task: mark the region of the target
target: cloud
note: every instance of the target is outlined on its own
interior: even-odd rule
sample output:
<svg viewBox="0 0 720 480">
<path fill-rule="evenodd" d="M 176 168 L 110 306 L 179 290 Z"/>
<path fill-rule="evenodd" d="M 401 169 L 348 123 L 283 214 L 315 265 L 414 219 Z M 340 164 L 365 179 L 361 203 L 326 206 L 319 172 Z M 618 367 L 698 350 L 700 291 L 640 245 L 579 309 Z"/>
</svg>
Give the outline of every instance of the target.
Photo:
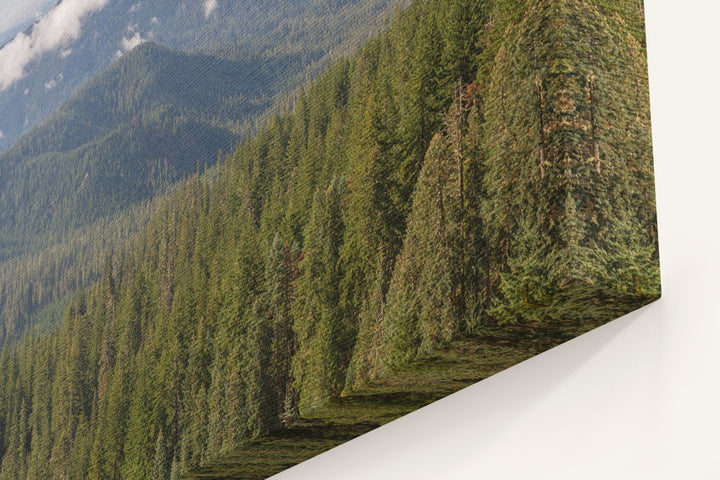
<svg viewBox="0 0 720 480">
<path fill-rule="evenodd" d="M 60 52 L 60 54 L 61 58 L 65 58 L 72 54 L 73 50 L 70 48 L 67 49 Z"/>
<path fill-rule="evenodd" d="M 61 72 L 57 77 L 50 80 L 44 83 L 44 86 L 46 91 L 54 89 L 64 78 L 64 76 Z"/>
<path fill-rule="evenodd" d="M 156 17 L 152 17 L 151 19 L 151 23 L 153 24 L 157 24 L 159 23 L 159 19 Z"/>
<path fill-rule="evenodd" d="M 136 32 L 132 37 L 128 38 L 123 38 L 121 42 L 121 49 L 116 51 L 116 57 L 120 57 L 125 53 L 133 49 L 139 45 L 148 41 L 148 39 L 142 37 L 140 33 Z M 149 36 L 152 38 L 152 31 Z"/>
<path fill-rule="evenodd" d="M 5 137 L 4 133 L 1 129 L 0 131 L 0 139 L 6 138 Z"/>
<path fill-rule="evenodd" d="M 34 24 L 30 34 L 20 33 L 0 50 L 0 91 L 6 90 L 11 85 L 25 76 L 27 67 L 47 52 L 65 49 L 73 42 L 79 38 L 84 20 L 90 14 L 103 8 L 110 0 L 63 0 Z"/>
<path fill-rule="evenodd" d="M 206 20 L 210 16 L 217 7 L 218 5 L 217 0 L 205 0 L 204 7 L 204 13 Z"/>
<path fill-rule="evenodd" d="M 0 2 L 2 13 L 0 16 L 0 31 L 5 32 L 10 30 L 21 31 L 36 19 L 38 18 L 38 11 L 47 12 L 58 0 L 23 0 L 21 1 L 5 0 Z"/>
<path fill-rule="evenodd" d="M 129 38 L 122 38 L 122 49 L 125 51 L 129 51 L 146 41 L 140 34 L 138 31 L 133 37 Z"/>
<path fill-rule="evenodd" d="M 137 11 L 137 10 L 142 4 L 142 2 L 139 2 L 132 5 L 129 10 L 129 13 L 133 13 Z"/>
</svg>

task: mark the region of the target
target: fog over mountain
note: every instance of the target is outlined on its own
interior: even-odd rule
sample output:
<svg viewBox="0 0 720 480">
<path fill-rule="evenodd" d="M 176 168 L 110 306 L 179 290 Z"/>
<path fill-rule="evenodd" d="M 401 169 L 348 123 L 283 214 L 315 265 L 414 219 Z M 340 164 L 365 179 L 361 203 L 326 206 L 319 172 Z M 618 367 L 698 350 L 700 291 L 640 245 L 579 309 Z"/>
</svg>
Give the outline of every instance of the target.
<svg viewBox="0 0 720 480">
<path fill-rule="evenodd" d="M 150 41 L 187 52 L 216 53 L 219 47 L 232 47 L 232 55 L 272 55 L 277 49 L 288 50 L 303 45 L 304 62 L 311 64 L 351 38 L 356 45 L 363 39 L 352 32 L 360 25 L 381 21 L 386 16 L 378 14 L 394 5 L 408 3 L 396 0 L 362 2 L 358 0 L 339 1 L 315 0 L 305 2 L 285 1 L 274 2 L 271 9 L 264 1 L 196 0 L 62 0 L 26 29 L 11 29 L 0 36 L 0 130 L 0 152 L 9 148 L 19 137 L 45 119 L 83 83 L 93 77 L 119 57 L 143 42 Z M 340 15 L 347 20 L 322 38 L 312 39 L 301 37 L 309 32 L 318 32 L 317 25 L 324 23 L 334 28 L 327 18 Z M 0 6 L 0 16 L 15 18 L 12 13 L 13 4 Z M 31 5 L 23 4 L 27 12 L 35 10 Z"/>
<path fill-rule="evenodd" d="M 29 24 L 43 15 L 57 3 L 57 0 L 6 0 L 0 7 L 0 39 L 0 45 L 2 45 L 27 28 Z"/>
</svg>

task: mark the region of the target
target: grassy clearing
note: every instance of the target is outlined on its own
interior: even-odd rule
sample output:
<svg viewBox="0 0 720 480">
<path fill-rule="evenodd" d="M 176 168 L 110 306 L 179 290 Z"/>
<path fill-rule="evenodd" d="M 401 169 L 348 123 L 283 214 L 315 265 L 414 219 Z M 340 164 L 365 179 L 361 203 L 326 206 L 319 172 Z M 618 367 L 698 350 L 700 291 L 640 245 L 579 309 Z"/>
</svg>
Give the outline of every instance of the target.
<svg viewBox="0 0 720 480">
<path fill-rule="evenodd" d="M 238 451 L 202 469 L 184 477 L 188 480 L 213 479 L 261 480 L 271 476 L 470 385 L 579 335 L 603 323 L 574 322 L 541 329 L 510 326 L 485 329 L 477 334 L 457 339 L 445 350 L 416 362 L 347 396 L 332 401 L 303 418 L 291 427 L 254 441 Z"/>
</svg>

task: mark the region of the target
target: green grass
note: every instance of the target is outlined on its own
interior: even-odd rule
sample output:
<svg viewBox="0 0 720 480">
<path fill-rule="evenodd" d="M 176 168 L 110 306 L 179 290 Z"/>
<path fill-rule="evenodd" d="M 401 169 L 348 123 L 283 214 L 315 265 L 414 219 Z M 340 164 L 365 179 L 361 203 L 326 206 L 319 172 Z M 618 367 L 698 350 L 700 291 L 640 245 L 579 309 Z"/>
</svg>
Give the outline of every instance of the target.
<svg viewBox="0 0 720 480">
<path fill-rule="evenodd" d="M 529 328 L 518 326 L 486 328 L 474 335 L 456 339 L 447 349 L 417 361 L 344 397 L 333 400 L 302 418 L 291 427 L 253 441 L 241 449 L 197 471 L 183 477 L 188 480 L 213 479 L 227 479 L 258 480 L 267 478 L 367 432 L 407 414 L 590 330 L 605 322 L 569 322 L 542 328 Z"/>
</svg>

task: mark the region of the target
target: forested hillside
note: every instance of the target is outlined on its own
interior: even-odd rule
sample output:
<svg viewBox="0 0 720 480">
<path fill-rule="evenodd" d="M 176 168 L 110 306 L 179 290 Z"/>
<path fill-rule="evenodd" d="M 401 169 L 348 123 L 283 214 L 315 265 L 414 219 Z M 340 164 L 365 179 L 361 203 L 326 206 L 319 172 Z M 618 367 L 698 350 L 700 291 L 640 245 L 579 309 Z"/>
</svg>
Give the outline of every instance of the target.
<svg viewBox="0 0 720 480">
<path fill-rule="evenodd" d="M 650 302 L 660 294 L 642 2 L 638 0 L 415 0 L 406 12 L 398 13 L 387 32 L 369 41 L 355 57 L 339 61 L 301 93 L 290 111 L 270 118 L 264 128 L 219 162 L 215 176 L 197 174 L 157 204 L 138 238 L 110 257 L 100 280 L 74 294 L 61 324 L 47 333 L 28 333 L 21 344 L 5 345 L 0 356 L 0 479 L 31 478 L 175 479 L 267 433 L 291 425 L 326 403 L 468 338 L 481 343 L 486 328 L 554 332 L 566 325 L 599 324 Z M 550 345 L 565 338 L 544 338 Z"/>
<path fill-rule="evenodd" d="M 261 103 L 264 96 L 272 97 L 273 75 L 261 72 L 280 70 L 279 65 L 259 68 L 263 63 L 221 61 L 211 57 L 175 52 L 147 42 L 138 47 L 85 86 L 43 124 L 23 137 L 9 150 L 0 157 L 4 170 L 0 182 L 0 261 L 14 256 L 51 239 L 159 193 L 201 165 L 214 164 L 219 150 L 229 151 L 239 136 L 238 119 L 248 118 L 269 106 Z"/>
<path fill-rule="evenodd" d="M 125 238 L 124 234 L 147 220 L 136 217 L 142 206 L 180 180 L 215 164 L 220 152 L 231 152 L 243 135 L 248 137 L 262 118 L 288 101 L 297 87 L 326 67 L 330 59 L 355 50 L 355 46 L 381 26 L 392 5 L 403 5 L 408 2 L 379 0 L 368 2 L 341 1 L 323 10 L 319 4 L 288 5 L 281 3 L 270 18 L 292 17 L 279 25 L 292 29 L 281 36 L 263 21 L 236 37 L 218 38 L 211 49 L 208 38 L 197 39 L 208 53 L 186 53 L 149 42 L 140 44 L 82 87 L 44 122 L 21 137 L 13 147 L 0 155 L 0 338 L 17 338 L 26 327 L 48 318 L 44 310 L 54 302 L 96 278 L 102 270 L 104 255 L 89 244 L 88 231 L 100 236 L 91 241 L 108 248 Z M 228 16 L 218 27 L 218 19 L 209 20 L 202 30 L 208 34 L 248 21 L 259 14 L 254 4 L 237 19 L 236 7 L 219 5 L 212 15 Z M 116 3 L 96 15 L 126 19 Z M 1 123 L 11 117 L 11 109 L 2 106 Z M 187 25 L 186 36 L 198 29 Z M 186 22 L 165 12 L 181 25 Z M 162 8 L 177 8 L 174 2 Z"/>
</svg>

